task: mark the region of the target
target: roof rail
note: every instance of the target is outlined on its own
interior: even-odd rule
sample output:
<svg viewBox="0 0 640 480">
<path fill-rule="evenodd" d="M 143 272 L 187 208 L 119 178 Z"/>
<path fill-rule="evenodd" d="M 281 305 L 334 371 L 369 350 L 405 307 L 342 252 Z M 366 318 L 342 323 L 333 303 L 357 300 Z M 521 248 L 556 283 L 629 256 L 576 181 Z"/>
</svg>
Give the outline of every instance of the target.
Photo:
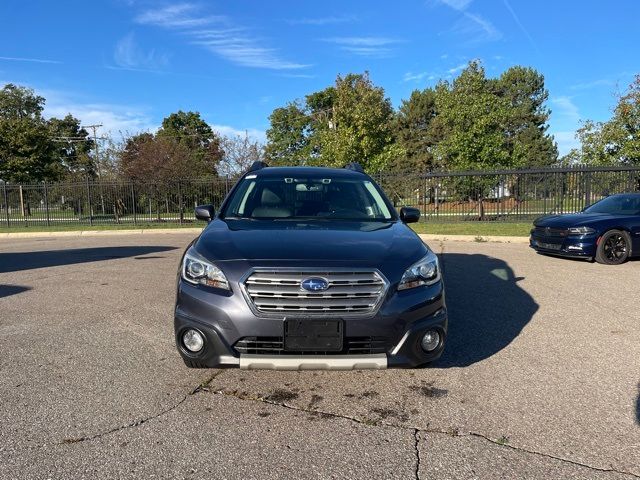
<svg viewBox="0 0 640 480">
<path fill-rule="evenodd" d="M 364 169 L 362 167 L 358 162 L 352 162 L 348 164 L 343 168 L 347 169 L 361 173 L 364 173 Z"/>
<path fill-rule="evenodd" d="M 251 172 L 259 170 L 268 166 L 265 162 L 261 161 L 254 161 L 250 167 L 249 168 L 247 172 Z"/>
</svg>

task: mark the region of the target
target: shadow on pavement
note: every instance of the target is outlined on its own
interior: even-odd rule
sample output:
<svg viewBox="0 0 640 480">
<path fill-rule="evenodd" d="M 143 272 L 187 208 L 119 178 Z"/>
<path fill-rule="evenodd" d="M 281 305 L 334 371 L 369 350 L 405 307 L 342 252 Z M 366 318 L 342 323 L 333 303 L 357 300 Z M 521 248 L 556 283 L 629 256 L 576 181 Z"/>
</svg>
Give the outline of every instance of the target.
<svg viewBox="0 0 640 480">
<path fill-rule="evenodd" d="M 538 309 L 538 305 L 530 295 L 517 284 L 523 278 L 515 276 L 513 271 L 505 261 L 480 254 L 468 254 L 444 253 L 441 257 L 443 268 L 449 317 L 449 333 L 446 350 L 441 359 L 435 363 L 435 367 L 459 367 L 468 366 L 488 358 L 505 348 L 519 335 Z"/>
<path fill-rule="evenodd" d="M 637 421 L 639 426 L 640 424 L 640 383 L 638 383 L 638 400 L 636 400 L 636 423 Z"/>
<path fill-rule="evenodd" d="M 25 291 L 31 290 L 31 287 L 15 285 L 0 284 L 0 298 L 6 297 L 24 292 Z"/>
<path fill-rule="evenodd" d="M 174 250 L 178 247 L 166 246 L 115 246 L 113 247 L 103 247 L 57 250 L 10 253 L 0 253 L 0 273 L 11 272 L 65 265 L 101 261 L 122 258 L 134 257 L 154 253 Z"/>
</svg>

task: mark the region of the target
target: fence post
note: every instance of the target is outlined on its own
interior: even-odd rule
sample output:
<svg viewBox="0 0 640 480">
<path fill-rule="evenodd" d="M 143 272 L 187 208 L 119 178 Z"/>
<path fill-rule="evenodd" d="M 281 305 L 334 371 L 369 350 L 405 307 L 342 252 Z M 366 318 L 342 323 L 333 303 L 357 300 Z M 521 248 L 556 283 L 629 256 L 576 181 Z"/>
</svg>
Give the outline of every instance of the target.
<svg viewBox="0 0 640 480">
<path fill-rule="evenodd" d="M 136 207 L 137 203 L 136 201 L 134 184 L 132 183 L 131 182 L 131 187 L 132 205 L 133 219 L 134 225 L 137 225 L 137 218 Z"/>
<path fill-rule="evenodd" d="M 50 225 L 50 215 L 48 197 L 48 192 L 46 179 L 43 183 L 44 187 L 44 197 L 45 205 L 46 217 L 46 221 L 48 228 Z"/>
<path fill-rule="evenodd" d="M 178 189 L 178 193 L 179 213 L 179 224 L 182 225 L 183 223 L 184 210 L 183 206 L 183 202 L 181 186 L 181 182 L 179 180 L 177 185 Z"/>
<path fill-rule="evenodd" d="M 591 201 L 591 172 L 586 170 L 585 175 L 585 202 L 583 206 L 584 207 L 590 205 Z"/>
<path fill-rule="evenodd" d="M 92 213 L 91 195 L 89 178 L 87 175 L 86 179 L 87 197 L 88 202 L 88 206 L 89 222 L 90 226 L 93 226 Z"/>
<path fill-rule="evenodd" d="M 7 228 L 11 227 L 10 226 L 9 208 L 7 190 L 6 182 L 3 182 L 3 193 L 4 201 L 6 212 L 6 220 Z"/>
</svg>

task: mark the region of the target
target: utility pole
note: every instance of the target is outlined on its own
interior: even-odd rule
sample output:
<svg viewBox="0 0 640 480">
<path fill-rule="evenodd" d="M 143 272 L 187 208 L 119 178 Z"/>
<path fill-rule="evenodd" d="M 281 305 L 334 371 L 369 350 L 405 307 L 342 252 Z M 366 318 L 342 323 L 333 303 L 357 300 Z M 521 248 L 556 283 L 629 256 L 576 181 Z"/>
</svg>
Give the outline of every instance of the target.
<svg viewBox="0 0 640 480">
<path fill-rule="evenodd" d="M 101 208 L 103 216 L 105 215 L 104 197 L 101 182 L 101 168 L 99 156 L 99 149 L 97 133 L 97 128 L 104 126 L 101 124 L 95 124 L 91 125 L 86 125 L 81 128 L 88 128 L 92 129 L 93 133 L 95 157 L 96 171 L 100 185 Z"/>
</svg>

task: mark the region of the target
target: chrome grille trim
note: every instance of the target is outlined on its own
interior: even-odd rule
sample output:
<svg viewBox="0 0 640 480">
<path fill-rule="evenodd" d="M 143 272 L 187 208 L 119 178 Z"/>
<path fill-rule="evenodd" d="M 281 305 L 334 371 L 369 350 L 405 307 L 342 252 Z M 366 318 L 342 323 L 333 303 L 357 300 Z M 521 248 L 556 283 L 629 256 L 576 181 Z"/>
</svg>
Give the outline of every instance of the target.
<svg viewBox="0 0 640 480">
<path fill-rule="evenodd" d="M 250 306 L 257 314 L 279 314 L 298 313 L 304 315 L 344 314 L 350 316 L 363 316 L 375 314 L 386 294 L 388 287 L 388 282 L 378 270 L 342 269 L 306 269 L 254 269 L 247 275 L 242 283 L 243 290 Z M 321 277 L 330 284 L 326 290 L 319 292 L 309 292 L 301 288 L 301 282 L 308 277 Z"/>
</svg>

